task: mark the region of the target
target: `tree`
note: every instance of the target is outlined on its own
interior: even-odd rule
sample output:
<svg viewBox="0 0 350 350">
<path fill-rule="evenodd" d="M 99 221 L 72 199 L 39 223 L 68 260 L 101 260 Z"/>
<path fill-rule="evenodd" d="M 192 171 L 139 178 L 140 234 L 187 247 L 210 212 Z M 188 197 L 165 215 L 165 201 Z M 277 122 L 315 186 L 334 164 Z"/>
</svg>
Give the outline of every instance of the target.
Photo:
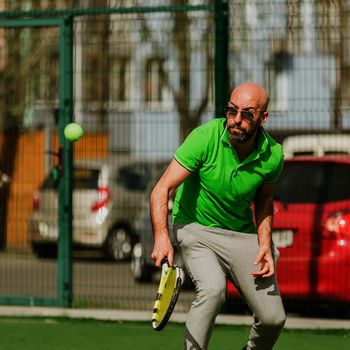
<svg viewBox="0 0 350 350">
<path fill-rule="evenodd" d="M 333 104 L 333 112 L 331 126 L 334 131 L 340 131 L 342 127 L 342 106 L 350 107 L 349 96 L 349 92 L 350 68 L 347 49 L 349 36 L 349 18 L 350 10 L 348 5 L 342 0 L 340 0 L 335 3 L 337 3 L 339 20 L 338 41 L 334 46 L 334 50 L 336 61 L 336 83 L 334 91 Z M 334 29 L 330 27 L 328 31 L 333 31 Z"/>
<path fill-rule="evenodd" d="M 32 83 L 34 74 L 38 72 L 39 63 L 42 59 L 51 50 L 47 47 L 51 45 L 53 29 L 12 28 L 8 29 L 3 28 L 0 35 L 1 39 L 1 46 L 2 54 L 0 68 L 0 129 L 3 135 L 2 150 L 0 153 L 0 171 L 12 177 L 14 172 L 20 133 L 23 126 L 27 108 L 32 103 L 35 96 Z M 10 193 L 10 186 L 5 186 L 0 189 L 0 250 L 6 247 L 8 202 Z M 9 10 L 21 10 L 23 5 L 20 1 L 9 3 Z M 57 97 L 57 83 L 49 87 L 56 92 L 55 97 Z M 52 76 L 54 73 L 50 71 L 48 75 Z M 57 62 L 51 66 L 57 67 Z"/>
<path fill-rule="evenodd" d="M 318 43 L 318 50 L 326 54 L 332 54 L 335 58 L 335 84 L 333 92 L 331 115 L 331 129 L 336 132 L 340 132 L 342 128 L 342 113 L 345 108 L 348 109 L 350 105 L 349 95 L 350 91 L 349 83 L 350 77 L 350 61 L 348 57 L 348 47 L 350 11 L 349 2 L 344 0 L 327 1 L 325 0 L 315 0 L 315 11 L 317 14 L 317 26 L 320 39 Z"/>
<path fill-rule="evenodd" d="M 155 26 L 150 17 L 144 19 L 143 28 L 143 35 L 146 40 L 151 41 L 159 55 L 168 55 L 167 59 L 177 62 L 173 65 L 178 73 L 175 79 L 173 74 L 165 69 L 163 71 L 164 84 L 171 92 L 178 113 L 180 130 L 180 140 L 183 140 L 189 133 L 194 128 L 200 124 L 203 113 L 206 109 L 210 100 L 213 72 L 213 59 L 212 50 L 213 44 L 211 39 L 213 18 L 209 14 L 206 18 L 202 13 L 195 16 L 187 11 L 176 12 L 169 15 L 169 20 L 172 25 L 171 33 L 167 32 L 164 26 L 165 22 L 162 23 L 162 27 L 163 35 L 155 31 Z M 201 67 L 194 66 L 194 60 L 196 54 L 201 60 Z M 170 5 L 183 5 L 183 0 L 170 0 Z M 202 82 L 201 91 L 197 91 L 195 87 L 198 79 Z M 164 47 L 170 46 L 173 56 L 169 56 Z M 171 26 L 168 23 L 167 29 Z M 200 27 L 195 29 L 196 25 Z M 196 76 L 192 75 L 194 71 Z"/>
<path fill-rule="evenodd" d="M 106 105 L 109 99 L 109 73 L 110 61 L 108 51 L 110 32 L 110 15 L 95 15 L 84 19 L 82 33 L 75 34 L 80 37 L 83 48 L 83 63 L 85 79 L 83 82 L 83 96 L 85 104 L 96 113 L 98 123 L 100 126 L 107 124 L 107 109 Z M 109 4 L 109 0 L 89 0 L 89 7 L 94 8 L 107 8 Z"/>
<path fill-rule="evenodd" d="M 180 73 L 179 86 L 178 90 L 172 89 L 179 115 L 180 125 L 180 139 L 184 139 L 191 131 L 194 128 L 199 125 L 203 113 L 208 105 L 209 100 L 210 78 L 210 70 L 213 68 L 211 52 L 211 44 L 209 40 L 210 32 L 210 23 L 207 19 L 207 29 L 204 33 L 202 38 L 197 39 L 204 41 L 204 49 L 203 54 L 206 60 L 206 68 L 204 72 L 206 85 L 204 89 L 204 94 L 202 98 L 194 108 L 190 108 L 191 90 L 191 85 L 190 70 L 195 68 L 191 66 L 191 47 L 193 43 L 190 37 L 191 21 L 188 12 L 177 12 L 174 16 L 174 21 L 173 40 L 176 50 Z M 172 5 L 178 5 L 183 2 L 180 0 L 172 0 Z"/>
<path fill-rule="evenodd" d="M 2 149 L 0 153 L 0 171 L 11 177 L 14 171 L 16 154 L 18 146 L 19 130 L 24 108 L 25 82 L 20 81 L 19 77 L 24 73 L 20 71 L 23 69 L 21 64 L 20 29 L 1 29 L 1 36 L 3 55 L 0 70 L 0 113 L 1 129 L 3 136 Z M 0 249 L 6 248 L 7 224 L 7 212 L 10 190 L 9 186 L 3 186 L 0 190 Z"/>
</svg>

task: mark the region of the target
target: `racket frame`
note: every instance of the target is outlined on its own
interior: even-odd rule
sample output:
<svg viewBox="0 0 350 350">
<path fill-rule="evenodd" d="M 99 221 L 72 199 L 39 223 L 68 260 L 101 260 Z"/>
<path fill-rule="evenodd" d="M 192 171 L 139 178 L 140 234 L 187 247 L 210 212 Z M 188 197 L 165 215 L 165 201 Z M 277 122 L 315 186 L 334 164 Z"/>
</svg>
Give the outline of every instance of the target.
<svg viewBox="0 0 350 350">
<path fill-rule="evenodd" d="M 154 305 L 152 317 L 152 326 L 154 330 L 161 331 L 165 327 L 169 320 L 175 306 L 181 289 L 182 283 L 182 278 L 183 274 L 181 268 L 175 265 L 173 266 L 168 266 L 168 270 L 164 276 L 162 276 L 160 283 L 155 300 Z M 166 284 L 171 272 L 171 270 L 175 270 L 176 276 L 176 280 L 175 285 L 169 305 L 167 310 L 162 320 L 158 324 L 157 318 L 157 314 L 159 306 Z"/>
</svg>

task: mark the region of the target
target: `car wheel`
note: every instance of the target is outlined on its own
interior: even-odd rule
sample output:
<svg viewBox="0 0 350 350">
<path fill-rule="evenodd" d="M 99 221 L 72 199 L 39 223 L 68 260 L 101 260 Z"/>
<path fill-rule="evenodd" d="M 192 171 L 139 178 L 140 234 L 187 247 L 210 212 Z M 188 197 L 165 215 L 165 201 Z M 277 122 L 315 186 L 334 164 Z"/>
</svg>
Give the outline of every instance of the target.
<svg viewBox="0 0 350 350">
<path fill-rule="evenodd" d="M 131 257 L 132 245 L 133 241 L 132 236 L 127 228 L 119 226 L 112 229 L 109 233 L 107 237 L 106 246 L 106 253 L 107 257 L 116 260 L 124 260 Z"/>
<path fill-rule="evenodd" d="M 145 265 L 145 260 L 143 254 L 142 244 L 139 242 L 137 243 L 136 243 L 133 249 L 131 264 L 131 270 L 135 280 L 141 282 L 150 282 L 152 278 L 152 270 L 146 263 Z"/>
</svg>

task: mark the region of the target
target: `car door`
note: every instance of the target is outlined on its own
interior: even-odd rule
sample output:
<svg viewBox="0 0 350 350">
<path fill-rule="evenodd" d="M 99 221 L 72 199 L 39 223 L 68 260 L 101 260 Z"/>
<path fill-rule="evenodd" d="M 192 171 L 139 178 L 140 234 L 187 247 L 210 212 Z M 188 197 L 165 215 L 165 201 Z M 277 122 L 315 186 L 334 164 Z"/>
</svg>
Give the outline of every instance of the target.
<svg viewBox="0 0 350 350">
<path fill-rule="evenodd" d="M 86 164 L 86 165 L 75 166 L 73 173 L 73 195 L 72 199 L 73 203 L 73 243 L 85 244 L 89 245 L 89 241 L 91 238 L 91 234 L 94 238 L 95 235 L 90 233 L 95 231 L 92 223 L 94 222 L 93 211 L 94 204 L 98 198 L 98 179 L 102 168 Z"/>
<path fill-rule="evenodd" d="M 325 175 L 326 168 L 324 163 L 319 161 L 300 160 L 286 161 L 282 176 L 276 185 L 275 194 L 274 210 L 273 239 L 280 252 L 280 256 L 277 266 L 277 272 L 281 294 L 287 297 L 298 297 L 303 298 L 313 295 L 315 287 L 315 279 L 317 275 L 316 264 L 320 246 L 320 235 L 321 223 L 320 216 L 323 210 Z"/>
<path fill-rule="evenodd" d="M 58 233 L 57 223 L 58 207 L 58 195 L 57 197 L 58 181 L 50 173 L 44 180 L 39 189 L 35 194 L 35 204 L 33 204 L 33 215 L 31 219 L 32 223 L 31 228 L 31 239 L 45 241 L 56 241 Z"/>
</svg>

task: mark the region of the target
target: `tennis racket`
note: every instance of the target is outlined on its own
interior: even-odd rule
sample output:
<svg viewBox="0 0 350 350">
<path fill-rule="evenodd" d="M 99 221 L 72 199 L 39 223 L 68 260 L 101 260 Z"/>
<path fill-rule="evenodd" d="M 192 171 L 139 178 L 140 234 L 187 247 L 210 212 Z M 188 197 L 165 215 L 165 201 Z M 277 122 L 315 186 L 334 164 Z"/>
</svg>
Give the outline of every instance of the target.
<svg viewBox="0 0 350 350">
<path fill-rule="evenodd" d="M 165 327 L 171 315 L 174 308 L 179 295 L 183 279 L 184 274 L 181 268 L 177 266 L 169 266 L 168 261 L 164 259 L 162 262 L 161 267 L 162 269 L 160 282 L 156 296 L 153 310 L 152 321 L 152 326 L 154 330 L 161 331 Z"/>
</svg>

